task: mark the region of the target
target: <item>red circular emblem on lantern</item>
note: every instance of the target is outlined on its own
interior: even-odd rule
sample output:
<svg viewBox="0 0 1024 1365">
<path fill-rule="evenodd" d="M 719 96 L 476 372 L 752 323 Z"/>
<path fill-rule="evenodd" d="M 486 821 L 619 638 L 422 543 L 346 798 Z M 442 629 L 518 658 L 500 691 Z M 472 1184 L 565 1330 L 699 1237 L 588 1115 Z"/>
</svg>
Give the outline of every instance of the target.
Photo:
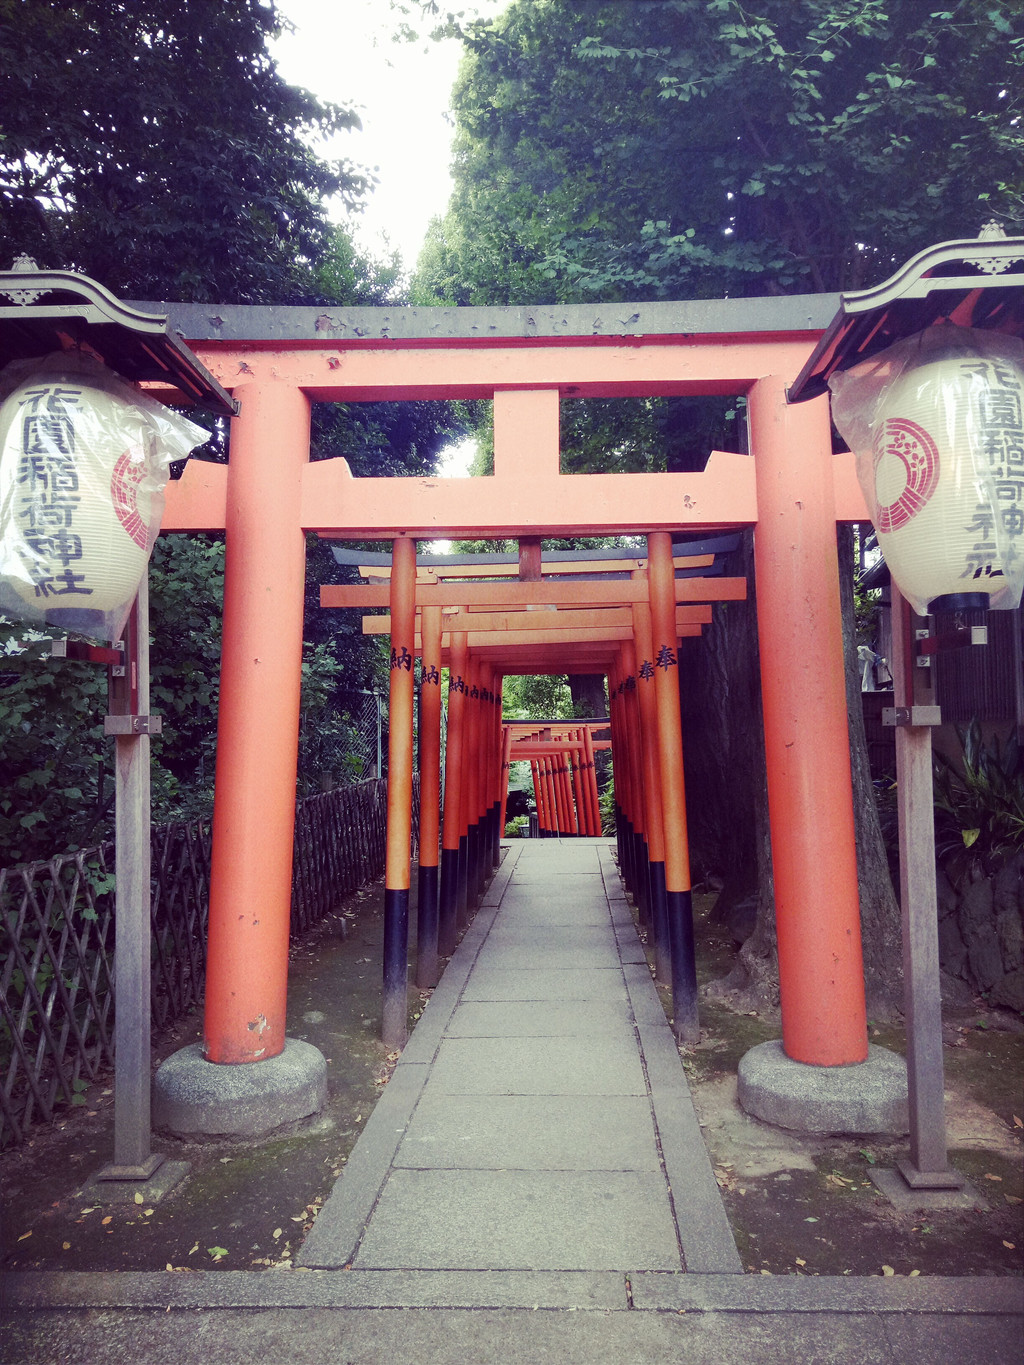
<svg viewBox="0 0 1024 1365">
<path fill-rule="evenodd" d="M 131 451 L 127 450 L 116 460 L 111 479 L 111 492 L 115 514 L 132 541 L 144 551 L 148 545 L 148 528 L 138 510 L 138 490 L 146 472 L 144 461 L 138 458 L 133 459 Z"/>
<path fill-rule="evenodd" d="M 874 442 L 876 483 L 879 500 L 877 529 L 884 533 L 900 530 L 925 506 L 935 491 L 939 477 L 939 452 L 936 443 L 926 430 L 917 423 L 905 418 L 890 418 L 885 421 Z M 896 460 L 902 467 L 903 485 L 900 491 L 896 492 L 892 473 L 879 479 L 879 468 L 884 460 Z M 881 502 L 885 485 L 894 495 L 886 505 Z"/>
</svg>

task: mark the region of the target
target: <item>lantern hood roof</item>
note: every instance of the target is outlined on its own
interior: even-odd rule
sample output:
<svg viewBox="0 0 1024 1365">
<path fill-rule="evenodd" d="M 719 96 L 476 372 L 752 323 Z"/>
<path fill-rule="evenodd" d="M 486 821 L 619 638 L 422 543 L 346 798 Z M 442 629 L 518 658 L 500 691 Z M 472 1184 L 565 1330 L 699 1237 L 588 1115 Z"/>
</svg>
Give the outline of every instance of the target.
<svg viewBox="0 0 1024 1365">
<path fill-rule="evenodd" d="M 869 290 L 840 294 L 840 308 L 787 394 L 791 403 L 806 401 L 827 391 L 830 375 L 856 365 L 897 342 L 938 323 L 951 322 L 959 326 L 997 331 L 1016 336 L 1024 335 L 1024 237 L 1007 238 L 995 227 L 984 230 L 980 238 L 938 244 L 916 255 L 891 278 Z"/>
<path fill-rule="evenodd" d="M 84 349 L 127 380 L 153 390 L 164 401 L 225 415 L 235 415 L 238 405 L 168 325 L 167 317 L 141 312 L 123 303 L 96 281 L 75 272 L 39 270 L 30 258 L 19 257 L 11 271 L 0 272 L 0 368 L 12 361 L 38 357 L 63 350 Z"/>
</svg>

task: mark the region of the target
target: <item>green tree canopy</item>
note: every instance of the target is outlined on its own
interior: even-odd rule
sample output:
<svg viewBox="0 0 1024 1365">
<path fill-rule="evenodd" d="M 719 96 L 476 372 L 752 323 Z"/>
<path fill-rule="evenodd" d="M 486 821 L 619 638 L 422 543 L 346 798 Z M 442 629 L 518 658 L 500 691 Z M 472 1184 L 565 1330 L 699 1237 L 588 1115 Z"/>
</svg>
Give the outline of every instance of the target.
<svg viewBox="0 0 1024 1365">
<path fill-rule="evenodd" d="M 351 111 L 321 102 L 281 80 L 266 47 L 282 22 L 271 0 L 0 0 L 0 233 L 6 269 L 15 254 L 26 251 L 43 267 L 82 270 L 125 297 L 240 303 L 296 301 L 310 292 L 310 270 L 328 246 L 330 230 L 323 201 L 334 194 L 353 205 L 368 187 L 366 179 L 347 165 L 322 161 L 311 142 L 359 122 Z"/>
<path fill-rule="evenodd" d="M 1024 24 L 1018 0 L 959 0 L 935 11 L 916 0 L 664 0 L 514 0 L 498 18 L 462 28 L 467 53 L 452 102 L 457 123 L 455 192 L 448 215 L 435 225 L 420 264 L 420 295 L 451 303 L 497 303 L 711 297 L 857 288 L 885 277 L 914 252 L 938 240 L 974 235 L 992 215 L 1020 227 Z"/>
</svg>

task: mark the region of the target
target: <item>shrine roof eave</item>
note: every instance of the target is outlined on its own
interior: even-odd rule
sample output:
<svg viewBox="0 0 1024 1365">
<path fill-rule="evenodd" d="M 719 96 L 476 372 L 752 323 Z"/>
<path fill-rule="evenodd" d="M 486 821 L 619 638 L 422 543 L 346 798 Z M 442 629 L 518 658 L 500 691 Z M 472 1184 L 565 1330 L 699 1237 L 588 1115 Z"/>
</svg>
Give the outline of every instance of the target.
<svg viewBox="0 0 1024 1365">
<path fill-rule="evenodd" d="M 838 294 L 753 298 L 527 307 L 379 307 L 281 306 L 137 302 L 130 306 L 166 315 L 171 328 L 191 344 L 266 347 L 383 346 L 479 346 L 652 343 L 702 337 L 741 337 L 747 341 L 821 333 L 836 313 Z"/>
</svg>

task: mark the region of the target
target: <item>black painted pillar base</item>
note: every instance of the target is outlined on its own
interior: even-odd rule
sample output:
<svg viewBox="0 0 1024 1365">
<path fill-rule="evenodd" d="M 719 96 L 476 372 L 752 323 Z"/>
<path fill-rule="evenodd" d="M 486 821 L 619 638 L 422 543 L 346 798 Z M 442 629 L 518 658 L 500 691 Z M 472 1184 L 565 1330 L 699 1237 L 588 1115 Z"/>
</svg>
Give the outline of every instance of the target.
<svg viewBox="0 0 1024 1365">
<path fill-rule="evenodd" d="M 649 870 L 646 843 L 643 834 L 634 830 L 633 839 L 633 864 L 635 881 L 634 898 L 640 923 L 645 927 L 649 924 Z"/>
<path fill-rule="evenodd" d="M 666 891 L 671 955 L 673 1029 L 677 1042 L 693 1044 L 699 1042 L 699 1025 L 694 934 L 692 910 L 692 895 L 690 891 L 680 892 Z"/>
<path fill-rule="evenodd" d="M 649 865 L 651 905 L 651 924 L 655 962 L 655 980 L 661 985 L 670 985 L 672 980 L 671 969 L 671 957 L 665 879 L 665 862 L 652 860 Z"/>
<path fill-rule="evenodd" d="M 418 869 L 416 985 L 422 989 L 429 989 L 436 985 L 439 974 L 439 867 L 420 864 Z"/>
<path fill-rule="evenodd" d="M 438 933 L 438 950 L 441 955 L 449 957 L 454 953 L 458 939 L 458 918 L 457 911 L 458 889 L 458 849 L 441 849 Z"/>
<path fill-rule="evenodd" d="M 457 904 L 457 926 L 460 933 L 467 927 L 469 920 L 469 854 L 468 835 L 461 835 L 458 853 Z"/>
<path fill-rule="evenodd" d="M 500 845 L 504 832 L 500 825 L 501 809 L 500 802 L 495 802 L 492 808 L 491 819 L 491 864 L 492 870 L 496 870 L 500 862 Z"/>
<path fill-rule="evenodd" d="M 400 1049 L 407 1040 L 408 992 L 409 889 L 385 889 L 384 897 L 382 1039 L 386 1046 Z"/>
</svg>

